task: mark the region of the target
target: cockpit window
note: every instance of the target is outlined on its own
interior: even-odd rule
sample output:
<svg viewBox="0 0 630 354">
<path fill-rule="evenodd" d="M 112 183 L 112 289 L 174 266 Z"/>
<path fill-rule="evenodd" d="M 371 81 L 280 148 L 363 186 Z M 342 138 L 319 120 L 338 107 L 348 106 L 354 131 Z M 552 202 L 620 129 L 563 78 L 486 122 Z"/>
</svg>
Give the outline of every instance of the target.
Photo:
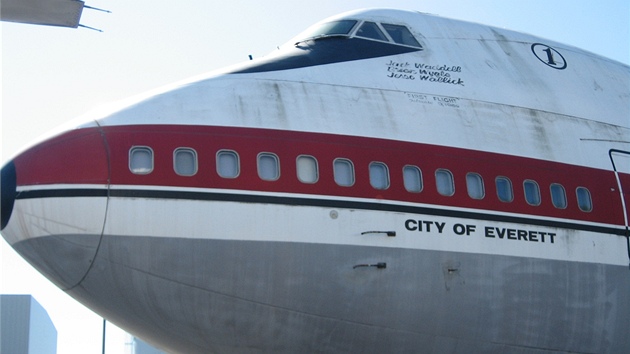
<svg viewBox="0 0 630 354">
<path fill-rule="evenodd" d="M 356 36 L 374 39 L 382 41 L 388 41 L 387 37 L 383 33 L 376 23 L 372 22 L 367 22 L 366 20 L 356 32 Z"/>
<path fill-rule="evenodd" d="M 419 48 L 423 48 L 406 26 L 383 23 L 379 23 L 367 21 L 364 21 L 351 36 L 373 39 L 374 40 L 392 43 Z"/>
<path fill-rule="evenodd" d="M 387 24 L 383 23 L 382 25 L 383 27 L 394 41 L 399 44 L 407 45 L 417 47 L 421 47 L 421 46 L 408 29 L 408 28 L 404 26 L 391 24 Z"/>
<path fill-rule="evenodd" d="M 399 25 L 375 22 L 345 19 L 336 21 L 327 22 L 313 27 L 300 34 L 293 43 L 297 45 L 305 41 L 329 37 L 344 37 L 351 38 L 356 37 L 413 47 L 422 49 L 422 47 L 407 27 L 403 25 Z"/>
<path fill-rule="evenodd" d="M 303 34 L 301 37 L 305 39 L 316 38 L 328 36 L 349 35 L 349 34 L 356 24 L 358 22 L 355 20 L 340 20 L 338 21 L 328 22 L 316 27 L 311 31 Z"/>
</svg>

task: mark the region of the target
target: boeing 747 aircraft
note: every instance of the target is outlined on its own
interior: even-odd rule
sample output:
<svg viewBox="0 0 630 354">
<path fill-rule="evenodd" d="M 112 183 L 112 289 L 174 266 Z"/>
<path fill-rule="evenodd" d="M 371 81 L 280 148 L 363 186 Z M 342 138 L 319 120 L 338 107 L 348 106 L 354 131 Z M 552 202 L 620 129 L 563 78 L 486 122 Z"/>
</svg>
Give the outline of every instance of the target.
<svg viewBox="0 0 630 354">
<path fill-rule="evenodd" d="M 2 236 L 31 264 L 71 296 L 124 329 L 169 352 L 189 353 L 621 353 L 630 349 L 630 251 L 628 225 L 630 201 L 630 67 L 561 43 L 520 33 L 413 12 L 375 9 L 349 12 L 321 21 L 265 57 L 206 74 L 128 101 L 107 112 L 100 112 L 25 149 L 2 167 Z"/>
</svg>

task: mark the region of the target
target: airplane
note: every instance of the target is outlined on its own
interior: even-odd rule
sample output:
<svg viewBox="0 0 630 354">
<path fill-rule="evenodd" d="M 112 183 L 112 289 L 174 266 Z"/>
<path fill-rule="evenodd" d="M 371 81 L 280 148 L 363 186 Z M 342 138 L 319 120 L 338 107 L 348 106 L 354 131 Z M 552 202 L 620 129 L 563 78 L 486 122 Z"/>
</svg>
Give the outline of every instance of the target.
<svg viewBox="0 0 630 354">
<path fill-rule="evenodd" d="M 26 24 L 74 28 L 82 27 L 102 32 L 101 30 L 81 24 L 80 21 L 84 9 L 94 10 L 109 13 L 111 11 L 90 6 L 79 0 L 3 0 L 0 4 L 0 20 L 2 21 Z"/>
<path fill-rule="evenodd" d="M 630 163 L 630 67 L 581 49 L 522 33 L 410 11 L 366 8 L 323 19 L 267 56 L 189 79 L 87 115 L 70 127 L 58 130 L 15 155 L 2 168 L 1 231 L 4 238 L 21 256 L 65 292 L 111 322 L 159 348 L 175 353 L 385 353 L 525 353 L 618 353 L 630 349 L 630 245 L 629 241 Z"/>
<path fill-rule="evenodd" d="M 78 28 L 84 5 L 84 1 L 70 0 L 3 0 L 0 6 L 0 20 L 9 22 L 74 28 Z"/>
</svg>

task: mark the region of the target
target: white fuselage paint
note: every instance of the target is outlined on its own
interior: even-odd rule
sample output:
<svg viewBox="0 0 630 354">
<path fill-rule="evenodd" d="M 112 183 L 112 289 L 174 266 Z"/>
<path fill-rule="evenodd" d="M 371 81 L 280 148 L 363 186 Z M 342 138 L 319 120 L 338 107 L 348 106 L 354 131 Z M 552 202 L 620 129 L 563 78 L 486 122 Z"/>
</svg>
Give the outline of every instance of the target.
<svg viewBox="0 0 630 354">
<path fill-rule="evenodd" d="M 541 161 L 545 168 L 576 168 L 612 178 L 611 149 L 627 151 L 630 143 L 630 68 L 572 47 L 523 34 L 416 13 L 368 9 L 335 17 L 405 24 L 422 44 L 422 50 L 373 58 L 254 73 L 234 73 L 258 64 L 249 62 L 182 82 L 86 115 L 64 142 L 103 147 L 103 173 L 83 174 L 75 181 L 61 173 L 49 182 L 25 174 L 51 168 L 30 149 L 15 157 L 17 184 L 12 215 L 3 231 L 4 238 L 60 287 L 96 311 L 155 344 L 177 352 L 435 352 L 523 352 L 618 352 L 630 345 L 626 332 L 630 321 L 628 250 L 622 206 L 624 174 L 593 207 L 621 216 L 599 222 L 583 211 L 564 218 L 535 206 L 523 212 L 486 207 L 382 198 L 330 192 L 289 191 L 282 185 L 293 172 L 283 168 L 280 181 L 243 182 L 244 188 L 205 187 L 172 178 L 161 183 L 147 182 L 152 174 L 131 176 L 126 159 L 129 146 L 147 146 L 157 126 L 173 127 L 173 135 L 163 134 L 164 147 L 155 147 L 156 157 L 172 140 L 186 135 L 176 128 L 191 127 L 206 135 L 216 127 L 295 133 L 309 133 L 313 141 L 321 135 L 364 138 L 377 144 L 384 140 L 479 153 L 478 166 L 494 164 L 490 156 Z M 297 42 L 293 41 L 263 59 L 273 63 Z M 496 198 L 493 175 L 487 177 L 485 198 Z M 103 139 L 97 143 L 81 141 L 81 129 Z M 536 179 L 536 171 L 519 172 L 519 189 L 523 179 Z M 198 169 L 216 169 L 204 159 Z M 422 165 L 421 156 L 407 163 Z M 467 192 L 461 188 L 455 192 L 459 199 Z M 344 146 L 340 145 L 337 157 L 344 157 Z M 518 169 L 516 163 L 498 168 Z M 456 175 L 460 187 L 465 176 Z M 540 188 L 548 196 L 548 184 Z"/>
</svg>

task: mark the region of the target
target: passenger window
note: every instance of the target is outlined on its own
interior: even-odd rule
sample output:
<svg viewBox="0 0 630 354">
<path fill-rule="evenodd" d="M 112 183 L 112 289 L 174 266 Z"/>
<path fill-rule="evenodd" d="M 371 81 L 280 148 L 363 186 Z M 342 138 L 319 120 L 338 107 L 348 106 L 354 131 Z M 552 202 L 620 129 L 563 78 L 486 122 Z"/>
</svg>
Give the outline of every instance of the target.
<svg viewBox="0 0 630 354">
<path fill-rule="evenodd" d="M 438 169 L 435 173 L 436 181 L 436 185 L 438 193 L 445 196 L 453 196 L 455 191 L 453 177 L 452 173 L 448 170 L 444 169 Z"/>
<path fill-rule="evenodd" d="M 234 151 L 228 150 L 221 150 L 217 152 L 216 165 L 217 172 L 221 177 L 226 178 L 235 178 L 239 175 L 240 171 L 240 167 L 239 158 L 238 154 Z"/>
<path fill-rule="evenodd" d="M 387 37 L 385 36 L 376 23 L 372 22 L 364 22 L 362 26 L 356 31 L 356 36 L 374 39 L 382 41 L 388 41 Z"/>
<path fill-rule="evenodd" d="M 275 154 L 271 153 L 260 153 L 257 158 L 258 162 L 257 164 L 258 172 L 259 177 L 264 180 L 270 181 L 274 181 L 278 179 L 280 175 L 280 171 L 279 160 Z"/>
<path fill-rule="evenodd" d="M 506 177 L 497 177 L 495 181 L 496 185 L 497 195 L 500 201 L 505 202 L 513 202 L 513 191 L 511 181 Z"/>
<path fill-rule="evenodd" d="M 482 178 L 479 174 L 475 173 L 468 173 L 466 176 L 467 190 L 470 197 L 474 199 L 483 199 L 485 195 L 485 192 Z"/>
<path fill-rule="evenodd" d="M 567 203 L 566 194 L 564 187 L 562 185 L 554 183 L 555 184 L 551 184 L 550 188 L 552 200 L 553 205 L 557 208 L 561 209 L 565 209 L 567 207 Z"/>
<path fill-rule="evenodd" d="M 316 183 L 318 179 L 318 165 L 317 161 L 314 157 L 305 155 L 301 155 L 297 157 L 296 165 L 297 171 L 297 176 L 300 181 L 304 183 Z"/>
<path fill-rule="evenodd" d="M 523 183 L 525 198 L 527 203 L 533 206 L 537 206 L 541 204 L 541 199 L 540 190 L 538 185 L 535 181 L 531 180 L 525 180 Z"/>
<path fill-rule="evenodd" d="M 151 148 L 144 146 L 135 146 L 130 149 L 129 156 L 129 168 L 132 173 L 142 175 L 152 173 L 154 164 L 153 157 L 153 152 Z"/>
<path fill-rule="evenodd" d="M 197 155 L 195 150 L 188 148 L 179 148 L 174 151 L 174 169 L 177 174 L 183 176 L 194 176 L 197 172 Z"/>
<path fill-rule="evenodd" d="M 403 174 L 404 186 L 407 191 L 416 193 L 421 192 L 423 187 L 421 171 L 417 166 L 408 165 L 403 167 Z"/>
<path fill-rule="evenodd" d="M 389 179 L 389 174 L 387 166 L 383 163 L 379 162 L 372 162 L 369 166 L 369 171 L 370 183 L 374 189 L 384 190 L 388 188 L 390 184 Z"/>
<path fill-rule="evenodd" d="M 422 47 L 412 34 L 407 27 L 399 25 L 388 24 L 382 23 L 383 28 L 385 29 L 390 36 L 396 43 L 411 46 L 418 47 Z"/>
<path fill-rule="evenodd" d="M 592 202 L 591 195 L 589 190 L 583 187 L 577 187 L 576 192 L 578 203 L 579 209 L 585 212 L 589 212 L 592 211 Z"/>
<path fill-rule="evenodd" d="M 349 160 L 340 158 L 336 158 L 333 163 L 334 171 L 334 179 L 337 184 L 341 186 L 351 186 L 355 183 L 354 176 L 354 168 L 352 162 Z"/>
</svg>

